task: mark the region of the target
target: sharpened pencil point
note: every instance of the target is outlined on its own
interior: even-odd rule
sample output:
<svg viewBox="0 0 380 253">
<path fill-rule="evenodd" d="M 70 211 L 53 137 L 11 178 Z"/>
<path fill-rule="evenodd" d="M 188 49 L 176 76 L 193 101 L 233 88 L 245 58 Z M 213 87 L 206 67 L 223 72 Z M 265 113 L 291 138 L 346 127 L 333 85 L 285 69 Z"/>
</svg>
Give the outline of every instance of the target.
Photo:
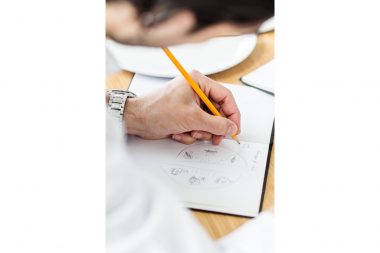
<svg viewBox="0 0 380 253">
<path fill-rule="evenodd" d="M 240 141 L 237 136 L 238 135 L 235 135 L 231 136 L 232 138 L 233 139 L 240 145 Z"/>
</svg>

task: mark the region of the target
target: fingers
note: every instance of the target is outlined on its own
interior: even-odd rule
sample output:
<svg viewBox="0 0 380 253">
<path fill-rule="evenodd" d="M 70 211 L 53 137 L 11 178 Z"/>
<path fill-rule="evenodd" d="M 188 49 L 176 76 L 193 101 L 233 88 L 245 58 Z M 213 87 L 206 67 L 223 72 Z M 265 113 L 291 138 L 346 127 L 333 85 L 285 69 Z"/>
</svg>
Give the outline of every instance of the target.
<svg viewBox="0 0 380 253">
<path fill-rule="evenodd" d="M 178 81 L 171 86 L 171 93 L 177 93 L 176 98 L 181 97 L 181 99 L 174 100 L 176 108 L 177 115 L 172 122 L 177 122 L 177 128 L 173 128 L 174 132 L 181 132 L 178 134 L 173 134 L 172 139 L 185 144 L 191 144 L 198 140 L 211 140 L 213 144 L 219 145 L 225 136 L 231 136 L 240 132 L 240 112 L 234 99 L 232 94 L 228 89 L 203 75 L 198 72 L 194 71 L 191 74 L 195 80 L 223 116 L 214 116 L 202 110 L 200 101 L 198 96 L 193 92 L 189 86 L 185 85 L 178 85 L 178 83 L 187 82 L 184 80 L 173 79 Z M 184 106 L 177 106 L 176 104 Z"/>
<path fill-rule="evenodd" d="M 192 127 L 193 129 L 197 129 L 210 133 L 214 135 L 229 136 L 238 133 L 238 126 L 232 120 L 219 116 L 214 116 L 203 111 L 203 110 L 199 109 L 198 113 L 195 116 L 193 121 L 192 122 L 193 126 Z"/>
<path fill-rule="evenodd" d="M 197 140 L 210 140 L 213 138 L 212 134 L 207 132 L 201 131 L 191 131 L 193 132 L 186 133 L 174 134 L 172 135 L 172 139 L 187 145 L 194 143 Z"/>
<path fill-rule="evenodd" d="M 212 136 L 212 134 L 208 132 L 202 131 L 192 131 L 191 134 L 192 137 L 199 140 L 211 140 Z"/>
<path fill-rule="evenodd" d="M 224 136 L 216 135 L 215 134 L 212 138 L 212 143 L 215 145 L 219 145 L 222 141 L 224 138 Z"/>
<path fill-rule="evenodd" d="M 196 81 L 200 85 L 201 89 L 205 92 L 206 96 L 210 98 L 212 101 L 218 105 L 223 114 L 237 125 L 238 129 L 237 133 L 240 133 L 240 123 L 241 115 L 235 100 L 230 90 L 211 79 L 205 76 L 197 71 L 191 71 L 191 75 Z"/>
<path fill-rule="evenodd" d="M 188 133 L 182 133 L 178 134 L 174 134 L 172 135 L 172 139 L 181 143 L 189 145 L 195 142 L 197 139 L 193 137 Z"/>
<path fill-rule="evenodd" d="M 212 144 L 214 145 L 218 145 L 221 143 L 224 138 L 224 136 L 220 135 L 213 135 L 209 133 L 201 131 L 192 131 L 191 133 L 187 133 L 175 134 L 172 135 L 172 139 L 181 143 L 188 145 L 193 144 L 195 141 L 200 140 L 211 140 Z"/>
</svg>

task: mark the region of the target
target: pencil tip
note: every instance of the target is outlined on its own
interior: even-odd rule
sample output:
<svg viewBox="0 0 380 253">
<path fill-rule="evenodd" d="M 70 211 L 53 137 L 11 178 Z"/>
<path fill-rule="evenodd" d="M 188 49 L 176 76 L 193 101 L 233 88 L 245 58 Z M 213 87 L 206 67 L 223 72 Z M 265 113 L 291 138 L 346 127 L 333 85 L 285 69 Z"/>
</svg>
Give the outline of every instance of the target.
<svg viewBox="0 0 380 253">
<path fill-rule="evenodd" d="M 240 141 L 236 134 L 234 135 L 232 135 L 231 138 L 235 140 L 239 145 L 240 143 Z"/>
</svg>

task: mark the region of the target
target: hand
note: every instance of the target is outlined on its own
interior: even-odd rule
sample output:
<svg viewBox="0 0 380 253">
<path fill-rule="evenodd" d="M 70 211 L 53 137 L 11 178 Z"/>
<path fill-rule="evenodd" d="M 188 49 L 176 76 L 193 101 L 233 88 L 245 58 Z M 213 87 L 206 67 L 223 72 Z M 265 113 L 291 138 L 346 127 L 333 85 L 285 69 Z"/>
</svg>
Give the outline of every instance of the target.
<svg viewBox="0 0 380 253">
<path fill-rule="evenodd" d="M 224 117 L 215 116 L 208 113 L 203 103 L 184 78 L 180 77 L 176 78 L 169 82 L 167 87 L 155 91 L 143 97 L 129 99 L 124 114 L 124 118 L 127 128 L 127 133 L 139 136 L 146 139 L 159 139 L 166 138 L 170 136 L 175 140 L 185 144 L 190 144 L 198 139 L 205 140 L 212 140 L 212 144 L 219 144 L 224 137 L 240 133 L 240 113 L 232 94 L 228 89 L 209 78 L 196 71 L 189 73 L 199 85 L 206 95 L 214 104 Z"/>
</svg>

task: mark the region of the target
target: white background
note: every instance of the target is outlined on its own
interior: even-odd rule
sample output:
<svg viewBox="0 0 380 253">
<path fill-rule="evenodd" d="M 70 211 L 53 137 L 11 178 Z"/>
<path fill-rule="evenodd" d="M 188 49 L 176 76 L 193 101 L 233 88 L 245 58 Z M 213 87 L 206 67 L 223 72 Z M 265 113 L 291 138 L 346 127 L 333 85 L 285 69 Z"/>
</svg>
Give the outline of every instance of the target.
<svg viewBox="0 0 380 253">
<path fill-rule="evenodd" d="M 69 1 L 35 0 L 31 1 L 1 1 L 0 10 L 0 29 L 1 33 L 0 52 L 0 106 L 1 110 L 0 153 L 0 252 L 48 252 L 52 253 L 67 252 L 104 252 L 105 246 L 105 118 L 104 110 L 105 64 L 105 20 L 104 16 L 105 4 L 101 1 L 86 0 L 82 1 L 73 0 Z"/>
<path fill-rule="evenodd" d="M 104 1 L 68 1 L 19 1 L 2 1 L 0 7 L 0 108 L 1 112 L 0 137 L 0 252 L 104 252 L 105 221 L 104 102 L 105 63 L 104 56 Z M 276 248 L 277 252 L 379 252 L 380 248 L 380 196 L 380 135 L 380 67 L 379 8 L 374 1 L 305 1 L 285 0 L 276 3 Z"/>
</svg>

